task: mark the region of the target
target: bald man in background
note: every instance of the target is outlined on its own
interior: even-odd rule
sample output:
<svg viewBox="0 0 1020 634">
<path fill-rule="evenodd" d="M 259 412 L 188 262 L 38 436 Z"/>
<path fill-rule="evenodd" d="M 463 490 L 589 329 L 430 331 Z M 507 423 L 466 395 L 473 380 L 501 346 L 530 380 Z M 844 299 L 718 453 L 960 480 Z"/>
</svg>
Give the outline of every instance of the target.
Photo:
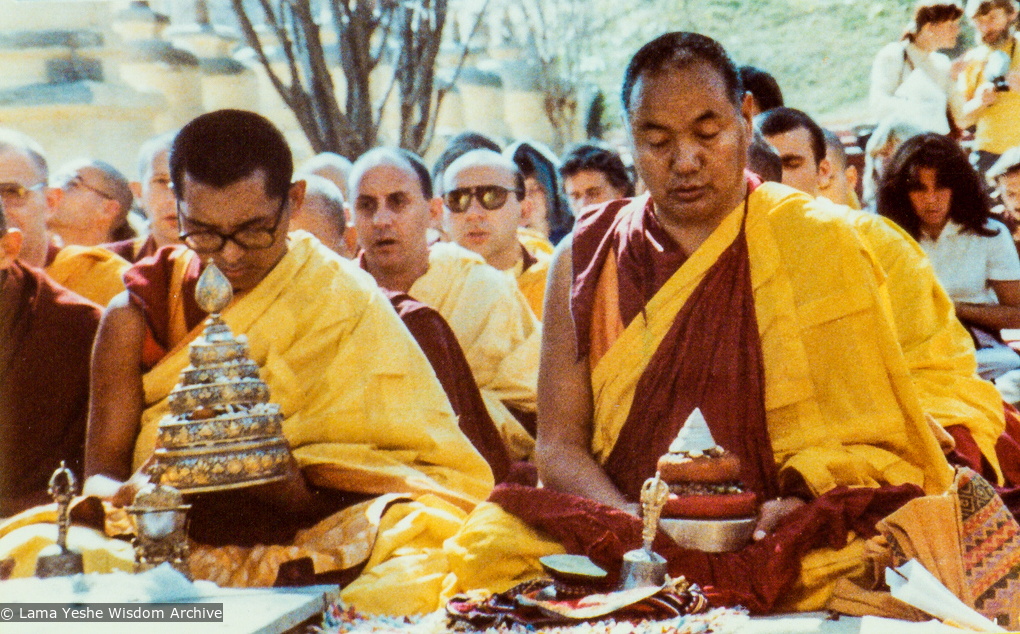
<svg viewBox="0 0 1020 634">
<path fill-rule="evenodd" d="M 52 236 L 47 229 L 47 223 L 54 214 L 62 195 L 61 189 L 48 187 L 48 166 L 42 148 L 34 140 L 15 130 L 0 128 L 0 195 L 6 208 L 10 226 L 21 230 L 23 242 L 19 257 L 25 264 L 45 269 L 48 275 L 56 282 L 92 301 L 104 306 L 115 296 L 125 289 L 121 275 L 131 264 L 108 250 L 97 247 L 64 246 L 57 236 Z"/>
</svg>

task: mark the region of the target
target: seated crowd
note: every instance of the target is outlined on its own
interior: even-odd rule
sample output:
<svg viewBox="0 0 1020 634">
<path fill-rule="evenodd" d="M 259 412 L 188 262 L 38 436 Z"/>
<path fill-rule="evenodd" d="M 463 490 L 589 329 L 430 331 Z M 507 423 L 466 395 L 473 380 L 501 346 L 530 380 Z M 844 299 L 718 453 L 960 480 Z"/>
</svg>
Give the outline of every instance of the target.
<svg viewBox="0 0 1020 634">
<path fill-rule="evenodd" d="M 595 140 L 569 149 L 562 162 L 536 142 L 501 144 L 475 132 L 453 138 L 432 168 L 408 150 L 380 146 L 353 160 L 322 153 L 296 169 L 283 133 L 261 115 L 236 109 L 208 113 L 141 146 L 135 183 L 101 160 L 81 159 L 50 175 L 42 147 L 16 130 L 0 130 L 0 340 L 0 408 L 0 569 L 4 576 L 30 576 L 54 515 L 46 492 L 49 475 L 64 460 L 112 519 L 149 479 L 158 426 L 206 316 L 195 297 L 198 277 L 213 262 L 231 284 L 234 298 L 221 316 L 235 334 L 244 336 L 280 411 L 289 451 L 285 480 L 239 490 L 190 495 L 191 574 L 227 586 L 335 583 L 344 601 L 366 612 L 401 615 L 430 612 L 464 591 L 501 592 L 542 574 L 542 555 L 581 553 L 616 576 L 623 553 L 641 545 L 640 491 L 693 409 L 701 409 L 716 441 L 741 459 L 741 480 L 762 501 L 752 541 L 737 553 L 687 551 L 661 535 L 654 543 L 670 570 L 707 588 L 713 601 L 764 613 L 823 609 L 840 581 L 866 575 L 865 543 L 880 520 L 913 499 L 944 494 L 954 484 L 954 467 L 968 467 L 987 479 L 1013 515 L 1020 513 L 1020 416 L 1003 397 L 1020 361 L 999 332 L 1020 326 L 1020 258 L 1013 243 L 1019 195 L 1020 149 L 1004 151 L 987 173 L 1001 193 L 1007 225 L 995 220 L 985 185 L 957 140 L 937 131 L 913 135 L 882 159 L 872 209 L 862 209 L 857 173 L 839 139 L 803 111 L 785 106 L 777 82 L 761 69 L 737 66 L 715 40 L 693 33 L 669 33 L 643 45 L 627 66 L 620 98 L 630 138 L 629 157 Z M 131 568 L 133 554 L 84 511 L 74 534 L 84 541 L 86 573 Z M 929 24 L 961 18 L 960 7 L 914 28 L 904 59 L 924 53 Z"/>
</svg>

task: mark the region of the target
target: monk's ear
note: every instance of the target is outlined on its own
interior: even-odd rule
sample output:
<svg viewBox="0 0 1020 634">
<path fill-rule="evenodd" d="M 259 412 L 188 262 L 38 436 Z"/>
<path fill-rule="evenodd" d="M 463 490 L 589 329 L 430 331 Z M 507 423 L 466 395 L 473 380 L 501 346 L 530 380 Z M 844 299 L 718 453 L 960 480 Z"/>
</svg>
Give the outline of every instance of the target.
<svg viewBox="0 0 1020 634">
<path fill-rule="evenodd" d="M 819 163 L 818 167 L 817 178 L 818 187 L 821 191 L 831 186 L 834 176 L 832 163 L 826 158 Z"/>
<path fill-rule="evenodd" d="M 850 190 L 855 190 L 857 186 L 859 175 L 856 166 L 850 165 L 844 171 L 845 176 Z"/>
<path fill-rule="evenodd" d="M 120 205 L 116 200 L 106 199 L 100 207 L 101 213 L 102 215 L 107 221 L 112 223 L 113 219 L 120 213 Z"/>
<path fill-rule="evenodd" d="M 141 183 L 138 181 L 133 181 L 129 183 L 129 187 L 133 195 L 136 200 L 140 200 L 142 197 L 142 192 Z"/>
<path fill-rule="evenodd" d="M 534 210 L 533 201 L 526 197 L 520 201 L 521 215 L 520 226 L 527 226 L 531 220 Z"/>
<path fill-rule="evenodd" d="M 64 195 L 64 191 L 58 187 L 48 187 L 45 194 L 47 206 L 46 217 L 47 224 L 54 214 Z"/>
<path fill-rule="evenodd" d="M 433 197 L 429 202 L 429 213 L 432 225 L 437 226 L 442 216 L 444 204 L 442 197 Z"/>
<path fill-rule="evenodd" d="M 343 235 L 344 244 L 347 251 L 347 257 L 351 259 L 357 256 L 359 250 L 358 235 L 357 228 L 350 224 L 346 229 Z"/>
<path fill-rule="evenodd" d="M 753 133 L 753 120 L 755 108 L 754 99 L 750 92 L 745 92 L 740 109 L 740 115 L 744 122 L 748 136 L 748 142 L 749 144 Z"/>
<path fill-rule="evenodd" d="M 20 254 L 23 241 L 23 234 L 18 228 L 9 228 L 5 234 L 0 239 L 0 270 L 7 269 Z"/>
</svg>

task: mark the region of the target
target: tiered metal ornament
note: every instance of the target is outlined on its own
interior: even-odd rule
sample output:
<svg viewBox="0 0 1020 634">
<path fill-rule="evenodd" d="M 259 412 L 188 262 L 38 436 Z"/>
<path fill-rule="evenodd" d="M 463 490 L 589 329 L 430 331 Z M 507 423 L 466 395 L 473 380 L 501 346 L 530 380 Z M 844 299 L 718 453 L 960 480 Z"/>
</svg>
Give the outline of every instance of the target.
<svg viewBox="0 0 1020 634">
<path fill-rule="evenodd" d="M 134 542 L 137 570 L 141 572 L 167 562 L 189 578 L 186 512 L 192 507 L 184 502 L 183 494 L 215 492 L 263 484 L 284 479 L 290 457 L 289 446 L 282 433 L 282 417 L 278 405 L 270 403 L 268 386 L 259 378 L 259 366 L 249 358 L 247 342 L 243 336 L 236 338 L 219 315 L 233 299 L 230 283 L 211 262 L 198 281 L 196 299 L 200 307 L 210 314 L 201 337 L 191 344 L 189 352 L 191 364 L 182 371 L 180 382 L 169 395 L 170 413 L 159 422 L 154 460 L 147 470 L 153 482 L 138 492 L 128 510 L 135 524 L 136 534 Z"/>
<path fill-rule="evenodd" d="M 663 557 L 652 550 L 652 544 L 658 528 L 661 512 L 669 495 L 669 488 L 657 472 L 655 477 L 647 480 L 642 487 L 641 498 L 643 525 L 643 547 L 624 554 L 621 572 L 621 587 L 625 589 L 647 586 L 661 586 L 666 579 L 667 563 Z"/>
<path fill-rule="evenodd" d="M 189 347 L 191 365 L 182 371 L 180 382 L 169 395 L 170 414 L 159 423 L 154 467 L 150 470 L 162 484 L 171 486 L 184 493 L 199 493 L 241 488 L 284 479 L 290 456 L 288 444 L 282 433 L 282 416 L 278 405 L 269 402 L 269 388 L 260 378 L 258 365 L 248 357 L 248 346 L 245 336 L 235 337 L 219 315 L 233 299 L 230 283 L 211 262 L 198 281 L 196 296 L 199 306 L 209 314 L 203 334 Z"/>
</svg>

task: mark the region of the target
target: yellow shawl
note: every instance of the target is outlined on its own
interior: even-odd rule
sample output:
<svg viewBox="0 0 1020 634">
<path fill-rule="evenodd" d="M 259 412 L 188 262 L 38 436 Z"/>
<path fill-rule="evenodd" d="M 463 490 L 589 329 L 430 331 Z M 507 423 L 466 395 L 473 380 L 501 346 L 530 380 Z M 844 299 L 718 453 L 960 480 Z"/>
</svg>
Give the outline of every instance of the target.
<svg viewBox="0 0 1020 634">
<path fill-rule="evenodd" d="M 253 359 L 260 365 L 273 402 L 280 404 L 284 417 L 283 429 L 298 463 L 313 484 L 369 493 L 432 493 L 467 510 L 486 497 L 494 482 L 488 466 L 460 431 L 448 401 L 427 360 L 369 274 L 325 248 L 306 233 L 292 233 L 289 252 L 256 288 L 236 300 L 222 315 L 234 333 L 247 335 Z M 138 468 L 153 451 L 157 424 L 168 411 L 167 397 L 188 361 L 187 339 L 143 377 L 146 407 L 134 453 L 134 468 Z"/>
<path fill-rule="evenodd" d="M 994 445 L 1006 427 L 1001 396 L 995 386 L 977 376 L 973 340 L 956 317 L 953 304 L 938 281 L 928 258 L 914 240 L 895 223 L 883 217 L 829 204 L 820 198 L 821 207 L 852 225 L 873 253 L 883 270 L 897 336 L 924 410 L 943 428 L 959 424 L 969 430 L 984 456 L 999 474 L 999 467 Z"/>
<path fill-rule="evenodd" d="M 72 246 L 62 247 L 55 258 L 45 270 L 50 277 L 63 286 L 102 306 L 106 306 L 112 298 L 125 290 L 122 275 L 132 264 L 115 254 L 100 247 Z"/>
<path fill-rule="evenodd" d="M 810 196 L 769 182 L 751 194 L 747 222 L 752 282 L 766 375 L 765 402 L 769 431 L 781 479 L 797 472 L 817 496 L 839 485 L 860 486 L 913 483 L 932 493 L 942 493 L 952 481 L 952 473 L 927 422 L 896 336 L 880 267 L 850 227 L 828 214 L 818 214 Z M 594 406 L 593 453 L 600 462 L 608 457 L 630 409 L 637 380 L 679 311 L 709 268 L 737 235 L 743 215 L 743 203 L 731 213 L 635 318 L 592 371 Z M 639 213 L 646 200 L 643 196 L 619 213 Z"/>
<path fill-rule="evenodd" d="M 538 251 L 532 255 L 537 259 L 527 270 L 522 271 L 523 261 L 518 262 L 513 268 L 508 270 L 512 275 L 518 286 L 538 320 L 542 320 L 545 293 L 548 273 L 551 263 L 551 256 L 543 251 Z"/>
<path fill-rule="evenodd" d="M 439 243 L 430 247 L 429 270 L 412 285 L 408 294 L 438 311 L 449 324 L 461 346 L 492 419 L 500 431 L 512 458 L 523 459 L 530 455 L 534 447 L 534 440 L 504 405 L 508 404 L 526 412 L 535 412 L 541 325 L 514 282 L 501 272 L 487 265 L 481 256 L 451 243 Z"/>
</svg>

